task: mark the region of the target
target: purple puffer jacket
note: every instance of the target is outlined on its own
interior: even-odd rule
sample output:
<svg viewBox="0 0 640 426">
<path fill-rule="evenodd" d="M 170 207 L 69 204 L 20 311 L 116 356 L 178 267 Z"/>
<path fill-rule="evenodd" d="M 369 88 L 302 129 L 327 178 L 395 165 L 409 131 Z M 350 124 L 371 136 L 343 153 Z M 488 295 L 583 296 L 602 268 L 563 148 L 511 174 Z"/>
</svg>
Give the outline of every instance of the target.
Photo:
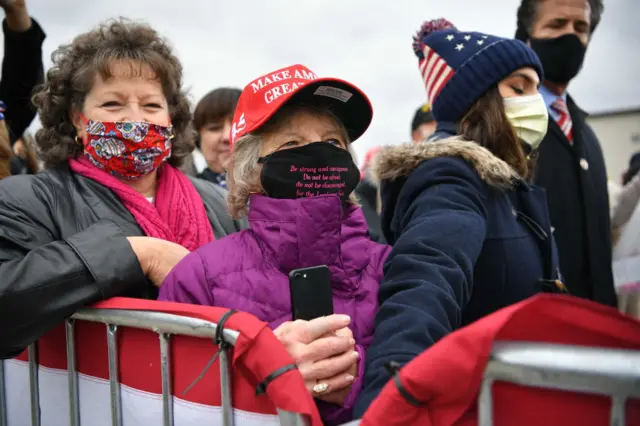
<svg viewBox="0 0 640 426">
<path fill-rule="evenodd" d="M 345 208 L 337 196 L 293 199 L 274 199 L 255 194 L 250 198 L 249 228 L 203 246 L 183 259 L 168 275 L 161 287 L 159 299 L 180 302 L 229 308 L 251 313 L 274 328 L 291 319 L 291 312 L 288 273 L 293 269 L 326 264 L 330 269 L 332 279 L 334 312 L 351 316 L 351 327 L 360 357 L 358 374 L 343 407 L 318 401 L 320 412 L 326 424 L 340 424 L 351 420 L 352 407 L 362 387 L 365 351 L 372 339 L 379 284 L 383 276 L 382 267 L 391 247 L 371 242 L 367 234 L 367 226 L 361 209 L 352 205 Z"/>
</svg>

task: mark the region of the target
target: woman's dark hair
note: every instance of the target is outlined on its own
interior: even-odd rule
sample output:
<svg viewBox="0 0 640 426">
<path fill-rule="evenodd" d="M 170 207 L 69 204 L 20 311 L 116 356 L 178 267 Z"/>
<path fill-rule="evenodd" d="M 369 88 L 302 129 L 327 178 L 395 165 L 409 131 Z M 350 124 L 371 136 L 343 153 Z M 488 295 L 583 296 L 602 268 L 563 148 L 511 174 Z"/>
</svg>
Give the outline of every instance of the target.
<svg viewBox="0 0 640 426">
<path fill-rule="evenodd" d="M 238 89 L 234 88 L 217 88 L 204 96 L 198 103 L 195 109 L 194 116 L 194 126 L 197 131 L 209 123 L 216 123 L 228 119 L 232 120 L 239 99 L 242 92 Z"/>
<path fill-rule="evenodd" d="M 534 160 L 528 160 L 521 143 L 505 113 L 504 106 L 504 99 L 495 85 L 476 101 L 462 119 L 460 125 L 461 134 L 465 139 L 476 142 L 510 165 L 522 178 L 529 179 L 533 176 Z"/>
<path fill-rule="evenodd" d="M 168 162 L 177 168 L 194 149 L 195 133 L 192 128 L 189 103 L 182 89 L 182 67 L 167 41 L 162 38 L 149 25 L 137 23 L 121 18 L 103 23 L 96 29 L 78 36 L 70 44 L 59 47 L 52 55 L 53 66 L 47 73 L 46 81 L 37 91 L 33 98 L 42 124 L 36 135 L 40 158 L 44 161 L 46 167 L 54 167 L 80 155 L 83 151 L 83 146 L 75 141 L 76 129 L 70 117 L 72 109 L 82 110 L 86 95 L 91 89 L 97 74 L 104 79 L 112 78 L 111 67 L 114 61 L 130 61 L 132 77 L 143 72 L 137 64 L 149 66 L 161 84 L 167 101 L 175 136 L 172 140 L 172 154 Z"/>
</svg>

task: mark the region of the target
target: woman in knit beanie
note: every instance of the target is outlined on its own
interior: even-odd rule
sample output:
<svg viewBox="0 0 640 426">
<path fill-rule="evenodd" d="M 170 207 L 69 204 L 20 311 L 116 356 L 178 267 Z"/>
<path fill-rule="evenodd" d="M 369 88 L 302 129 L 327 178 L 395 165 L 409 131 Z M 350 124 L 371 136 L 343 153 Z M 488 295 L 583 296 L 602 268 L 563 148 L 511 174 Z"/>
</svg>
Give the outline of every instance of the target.
<svg viewBox="0 0 640 426">
<path fill-rule="evenodd" d="M 366 357 L 364 388 L 354 414 L 361 415 L 391 377 L 386 367 L 391 362 L 405 364 L 449 333 L 497 310 L 541 292 L 565 292 L 559 275 L 556 249 L 548 216 L 545 192 L 530 184 L 535 152 L 547 129 L 547 110 L 537 88 L 544 75 L 537 55 L 522 42 L 481 33 L 459 31 L 448 21 L 441 19 L 425 23 L 415 39 L 414 47 L 429 102 L 438 125 L 435 137 L 424 143 L 388 147 L 377 155 L 374 167 L 382 186 L 382 226 L 385 238 L 393 247 L 385 266 L 385 276 L 380 288 L 375 335 Z M 426 395 L 411 395 L 420 402 Z"/>
</svg>

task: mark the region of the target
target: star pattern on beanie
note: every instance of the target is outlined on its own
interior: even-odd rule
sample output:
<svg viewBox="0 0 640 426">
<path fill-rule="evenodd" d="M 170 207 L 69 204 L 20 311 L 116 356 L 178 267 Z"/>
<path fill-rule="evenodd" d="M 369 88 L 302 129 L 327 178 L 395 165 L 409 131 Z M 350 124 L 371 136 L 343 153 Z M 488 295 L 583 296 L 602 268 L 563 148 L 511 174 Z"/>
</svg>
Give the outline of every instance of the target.
<svg viewBox="0 0 640 426">
<path fill-rule="evenodd" d="M 445 121 L 455 123 L 459 121 L 476 99 L 507 75 L 519 68 L 532 65 L 541 76 L 541 66 L 535 53 L 522 42 L 477 32 L 461 32 L 448 20 L 442 18 L 425 22 L 413 39 L 413 49 L 419 61 L 419 67 L 426 91 L 427 101 L 432 105 L 434 117 L 438 122 Z"/>
<path fill-rule="evenodd" d="M 430 21 L 428 26 L 422 28 L 417 37 L 428 37 L 431 43 L 424 43 L 419 44 L 423 56 L 420 62 L 420 68 L 425 84 L 428 102 L 433 103 L 445 84 L 455 75 L 455 70 L 452 66 L 456 59 L 450 56 L 451 51 L 460 52 L 464 51 L 465 56 L 472 55 L 489 46 L 485 42 L 489 36 L 482 34 L 460 33 L 449 21 L 441 19 L 434 21 Z M 443 40 L 450 42 L 451 50 L 445 47 L 437 50 L 431 47 L 430 44 L 436 45 L 439 34 Z"/>
<path fill-rule="evenodd" d="M 455 50 L 462 51 L 466 46 L 465 41 L 471 43 L 472 45 L 474 41 L 477 46 L 483 46 L 485 43 L 485 39 L 489 37 L 485 35 L 480 37 L 476 40 L 473 40 L 473 36 L 471 34 L 467 34 L 462 37 L 463 41 L 459 42 L 455 45 Z M 449 41 L 455 41 L 455 36 L 450 34 L 445 38 Z"/>
</svg>

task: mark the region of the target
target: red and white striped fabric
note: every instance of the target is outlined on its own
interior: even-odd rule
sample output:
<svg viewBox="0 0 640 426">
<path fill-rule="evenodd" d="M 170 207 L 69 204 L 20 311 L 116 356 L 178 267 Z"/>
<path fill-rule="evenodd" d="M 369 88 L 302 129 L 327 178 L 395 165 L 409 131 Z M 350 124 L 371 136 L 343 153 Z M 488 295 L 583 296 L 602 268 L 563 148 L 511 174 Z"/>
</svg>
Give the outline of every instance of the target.
<svg viewBox="0 0 640 426">
<path fill-rule="evenodd" d="M 437 53 L 428 46 L 426 44 L 423 49 L 424 59 L 421 60 L 419 65 L 423 80 L 424 79 L 428 102 L 432 104 L 439 93 L 444 86 L 453 76 L 455 72 Z"/>
<path fill-rule="evenodd" d="M 425 405 L 414 406 L 401 394 L 393 380 L 389 381 L 361 419 L 360 426 L 399 426 L 410 425 L 433 426 L 478 426 L 478 395 L 485 367 L 488 361 L 493 343 L 497 341 L 539 342 L 608 348 L 640 350 L 640 322 L 622 314 L 615 309 L 575 297 L 544 294 L 536 296 L 496 312 L 448 335 L 405 366 L 399 373 L 399 378 L 406 391 Z M 569 425 L 596 426 L 609 424 L 610 398 L 604 396 L 528 387 L 498 381 L 493 388 L 493 417 L 495 426 L 511 425 L 526 426 L 565 426 Z M 640 401 L 631 399 L 626 404 L 627 425 L 640 425 Z"/>
<path fill-rule="evenodd" d="M 245 313 L 236 313 L 228 319 L 225 328 L 239 331 L 240 335 L 233 350 L 231 384 L 236 426 L 266 426 L 279 424 L 275 408 L 303 414 L 311 419 L 312 425 L 318 426 L 322 423 L 314 402 L 297 370 L 291 370 L 270 383 L 264 396 L 256 396 L 256 386 L 271 373 L 293 361 L 266 324 Z M 158 335 L 151 331 L 118 327 L 119 366 L 122 401 L 123 424 L 130 426 L 162 425 L 162 409 L 160 352 Z M 184 396 L 184 391 L 199 375 L 217 350 L 217 346 L 210 340 L 183 336 L 171 336 L 171 351 L 175 425 L 214 425 L 222 423 L 220 382 L 220 370 L 218 362 L 211 366 L 202 379 Z M 78 321 L 76 325 L 76 355 L 79 380 L 79 402 L 82 426 L 111 426 L 110 396 L 106 328 L 103 324 Z M 60 325 L 39 340 L 39 383 L 42 426 L 65 426 L 69 424 L 68 381 L 64 325 Z M 30 402 L 28 360 L 26 351 L 15 359 L 4 361 L 8 416 L 8 426 L 22 426 L 29 423 L 30 416 Z M 94 306 L 102 308 L 154 311 L 193 317 L 217 323 L 226 309 L 133 299 L 115 298 Z"/>
<path fill-rule="evenodd" d="M 573 142 L 572 125 L 572 121 L 568 107 L 565 101 L 561 98 L 557 98 L 552 104 L 552 108 L 558 113 L 558 118 L 557 123 L 560 128 L 570 142 Z"/>
</svg>

